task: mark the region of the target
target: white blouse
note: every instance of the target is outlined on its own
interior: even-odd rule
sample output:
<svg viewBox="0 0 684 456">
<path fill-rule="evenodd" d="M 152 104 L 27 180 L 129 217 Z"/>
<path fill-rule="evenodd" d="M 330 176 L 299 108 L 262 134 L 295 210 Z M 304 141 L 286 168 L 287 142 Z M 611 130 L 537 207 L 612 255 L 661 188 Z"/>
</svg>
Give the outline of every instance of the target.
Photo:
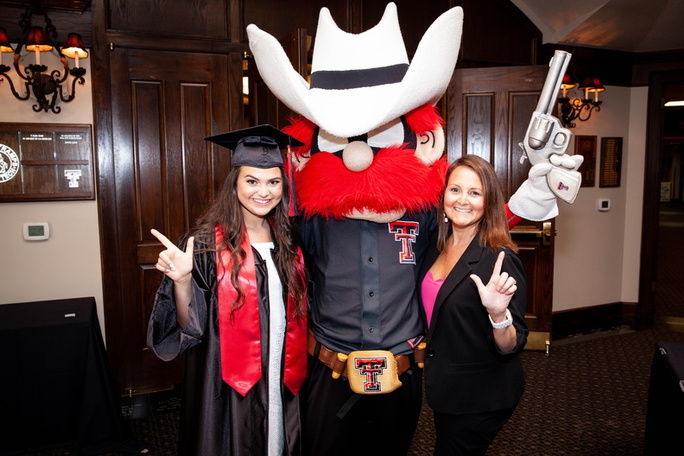
<svg viewBox="0 0 684 456">
<path fill-rule="evenodd" d="M 281 378 L 284 341 L 286 326 L 286 318 L 285 307 L 282 294 L 283 290 L 279 275 L 272 257 L 273 241 L 264 243 L 255 243 L 251 245 L 259 252 L 267 267 L 269 302 L 269 356 L 268 389 L 269 393 L 268 414 L 268 427 L 269 431 L 268 442 L 268 456 L 278 456 L 282 454 L 285 446 L 283 406 L 281 388 Z"/>
</svg>

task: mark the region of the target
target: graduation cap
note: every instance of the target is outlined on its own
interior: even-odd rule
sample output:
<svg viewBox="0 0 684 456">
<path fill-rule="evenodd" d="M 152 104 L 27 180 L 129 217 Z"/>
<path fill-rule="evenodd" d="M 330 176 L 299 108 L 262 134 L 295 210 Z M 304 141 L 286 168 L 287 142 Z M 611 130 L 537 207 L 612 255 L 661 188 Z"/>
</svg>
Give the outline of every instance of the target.
<svg viewBox="0 0 684 456">
<path fill-rule="evenodd" d="M 231 166 L 247 166 L 259 168 L 270 168 L 283 166 L 283 158 L 281 150 L 288 146 L 300 146 L 305 144 L 268 124 L 256 126 L 211 136 L 204 139 L 227 148 L 233 151 Z"/>
</svg>

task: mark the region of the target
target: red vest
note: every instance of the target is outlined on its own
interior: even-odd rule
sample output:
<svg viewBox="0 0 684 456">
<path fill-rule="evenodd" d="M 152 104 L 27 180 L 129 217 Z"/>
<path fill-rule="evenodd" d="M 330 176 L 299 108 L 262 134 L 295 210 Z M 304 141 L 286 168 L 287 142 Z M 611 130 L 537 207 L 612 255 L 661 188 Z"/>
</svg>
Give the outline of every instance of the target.
<svg viewBox="0 0 684 456">
<path fill-rule="evenodd" d="M 254 255 L 246 232 L 241 246 L 247 254 L 240 271 L 238 279 L 244 298 L 244 304 L 231 315 L 231 308 L 237 297 L 237 291 L 230 282 L 231 258 L 229 252 L 217 252 L 217 278 L 219 333 L 222 377 L 224 381 L 242 395 L 246 395 L 261 378 L 261 352 L 259 302 Z M 303 299 L 304 315 L 297 318 L 293 317 L 295 306 L 293 299 L 288 294 L 286 310 L 287 325 L 285 339 L 284 375 L 283 380 L 285 385 L 293 394 L 297 394 L 306 376 L 307 370 L 307 336 L 306 299 Z M 296 259 L 301 280 L 305 280 L 302 254 L 299 249 Z M 216 245 L 220 246 L 223 232 L 217 227 L 216 234 Z"/>
</svg>

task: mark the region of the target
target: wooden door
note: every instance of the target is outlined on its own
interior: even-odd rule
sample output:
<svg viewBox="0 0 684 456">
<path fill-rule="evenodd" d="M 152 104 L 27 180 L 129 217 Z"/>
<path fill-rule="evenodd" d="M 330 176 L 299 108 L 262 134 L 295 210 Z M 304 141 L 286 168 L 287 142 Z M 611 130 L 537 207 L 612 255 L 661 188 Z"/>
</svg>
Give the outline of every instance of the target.
<svg viewBox="0 0 684 456">
<path fill-rule="evenodd" d="M 456 70 L 448 89 L 447 108 L 447 150 L 450 162 L 464 154 L 475 154 L 487 159 L 493 166 L 503 184 L 508 199 L 526 178 L 530 166 L 528 161 L 519 163 L 523 153 L 518 144 L 522 142 L 547 74 L 548 66 L 531 66 L 463 69 Z M 512 236 L 520 248 L 519 255 L 525 267 L 527 277 L 528 299 L 526 319 L 531 332 L 527 348 L 547 350 L 550 343 L 552 308 L 554 243 L 555 229 L 553 220 L 539 223 L 524 220 L 512 230 Z"/>
<path fill-rule="evenodd" d="M 107 345 L 114 376 L 123 392 L 135 393 L 162 388 L 182 382 L 182 359 L 167 363 L 159 360 L 146 346 L 146 327 L 161 275 L 154 267 L 161 246 L 150 233 L 150 228 L 156 228 L 172 240 L 180 237 L 209 202 L 229 168 L 229 151 L 204 141 L 206 136 L 242 127 L 241 78 L 241 54 L 224 55 L 116 48 L 110 54 L 112 155 L 100 157 L 101 174 L 99 178 L 102 251 L 105 282 L 104 290 Z"/>
</svg>

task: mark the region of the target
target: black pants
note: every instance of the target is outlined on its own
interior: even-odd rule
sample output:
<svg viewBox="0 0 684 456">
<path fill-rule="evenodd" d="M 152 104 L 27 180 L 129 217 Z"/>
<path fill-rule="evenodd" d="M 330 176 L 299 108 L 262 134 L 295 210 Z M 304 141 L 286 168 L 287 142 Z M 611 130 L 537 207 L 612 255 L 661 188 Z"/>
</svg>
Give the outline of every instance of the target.
<svg viewBox="0 0 684 456">
<path fill-rule="evenodd" d="M 346 379 L 342 377 L 336 380 L 331 377 L 331 370 L 316 359 L 309 357 L 309 375 L 301 393 L 303 416 L 303 433 L 302 438 L 305 455 L 314 456 L 328 456 L 370 453 L 397 456 L 406 455 L 411 444 L 421 409 L 422 370 L 415 366 L 401 376 L 402 386 L 391 393 L 376 395 L 359 395 L 352 392 Z"/>
<path fill-rule="evenodd" d="M 496 436 L 514 412 L 514 408 L 483 413 L 471 414 L 454 414 L 434 413 L 436 440 L 434 456 L 484 456 Z"/>
</svg>

